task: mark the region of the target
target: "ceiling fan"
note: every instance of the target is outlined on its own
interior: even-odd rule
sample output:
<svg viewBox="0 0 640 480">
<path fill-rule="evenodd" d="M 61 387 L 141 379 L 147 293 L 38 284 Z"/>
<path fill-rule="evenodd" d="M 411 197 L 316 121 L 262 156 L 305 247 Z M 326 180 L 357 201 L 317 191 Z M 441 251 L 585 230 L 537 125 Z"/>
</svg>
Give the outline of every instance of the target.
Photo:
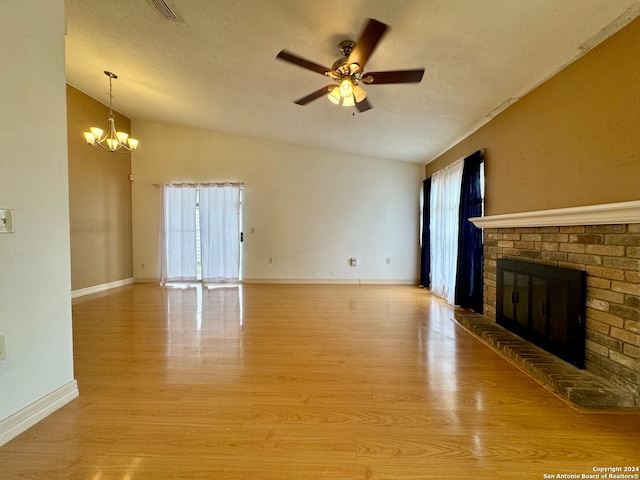
<svg viewBox="0 0 640 480">
<path fill-rule="evenodd" d="M 329 77 L 335 82 L 295 101 L 299 105 L 305 105 L 327 94 L 328 98 L 334 103 L 345 106 L 355 106 L 360 113 L 369 110 L 372 106 L 367 99 L 367 92 L 362 88 L 361 83 L 367 85 L 405 83 L 419 83 L 422 79 L 425 69 L 367 72 L 363 71 L 367 62 L 385 32 L 389 27 L 385 24 L 374 19 L 369 19 L 359 41 L 345 40 L 339 44 L 339 49 L 343 55 L 329 68 L 305 59 L 285 50 L 279 51 L 277 58 Z"/>
</svg>

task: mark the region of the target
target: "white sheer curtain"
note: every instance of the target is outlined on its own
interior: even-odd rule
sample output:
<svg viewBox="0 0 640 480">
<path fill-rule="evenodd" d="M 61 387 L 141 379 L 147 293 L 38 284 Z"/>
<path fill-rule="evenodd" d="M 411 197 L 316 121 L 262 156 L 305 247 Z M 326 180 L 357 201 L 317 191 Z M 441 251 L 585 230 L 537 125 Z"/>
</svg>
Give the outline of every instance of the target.
<svg viewBox="0 0 640 480">
<path fill-rule="evenodd" d="M 200 190 L 200 227 L 201 247 L 202 281 L 240 281 L 240 199 L 241 189 L 240 185 L 225 184 L 223 185 L 201 185 Z"/>
<path fill-rule="evenodd" d="M 161 283 L 172 281 L 193 281 L 197 279 L 196 229 L 196 187 L 185 185 L 162 185 L 162 216 L 160 237 L 161 257 Z"/>
<path fill-rule="evenodd" d="M 431 292 L 438 296 L 445 298 L 449 303 L 454 304 L 457 264 L 459 220 L 459 212 L 462 176 L 464 160 L 460 159 L 444 169 L 433 174 L 431 183 L 430 214 L 431 248 Z"/>
</svg>

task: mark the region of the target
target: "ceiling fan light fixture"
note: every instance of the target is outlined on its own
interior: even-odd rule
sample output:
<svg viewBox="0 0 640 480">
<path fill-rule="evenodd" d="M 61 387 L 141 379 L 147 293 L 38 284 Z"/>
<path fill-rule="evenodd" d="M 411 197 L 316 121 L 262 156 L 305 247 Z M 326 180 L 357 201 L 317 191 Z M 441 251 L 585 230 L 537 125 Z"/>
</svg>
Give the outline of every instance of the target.
<svg viewBox="0 0 640 480">
<path fill-rule="evenodd" d="M 345 96 L 343 99 L 342 106 L 348 107 L 355 106 L 355 102 L 353 94 L 348 96 Z"/>
<path fill-rule="evenodd" d="M 355 98 L 355 102 L 359 103 L 366 98 L 367 94 L 367 93 L 361 86 L 356 84 L 353 89 L 353 95 Z"/>
<path fill-rule="evenodd" d="M 339 104 L 341 99 L 340 90 L 336 85 L 327 96 L 330 101 L 335 104 Z"/>
<path fill-rule="evenodd" d="M 340 95 L 345 98 L 352 95 L 353 93 L 354 85 L 350 77 L 344 77 L 344 78 L 340 80 L 339 87 L 340 91 Z"/>
</svg>

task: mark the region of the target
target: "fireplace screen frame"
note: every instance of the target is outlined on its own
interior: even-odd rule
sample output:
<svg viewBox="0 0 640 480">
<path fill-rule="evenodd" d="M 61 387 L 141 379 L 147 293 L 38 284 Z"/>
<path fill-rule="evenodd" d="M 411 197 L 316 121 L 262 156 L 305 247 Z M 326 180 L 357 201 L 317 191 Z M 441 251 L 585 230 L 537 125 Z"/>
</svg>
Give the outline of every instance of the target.
<svg viewBox="0 0 640 480">
<path fill-rule="evenodd" d="M 497 281 L 496 320 L 498 324 L 536 345 L 579 368 L 584 368 L 585 352 L 586 273 L 583 271 L 504 258 L 498 258 L 497 263 Z"/>
</svg>

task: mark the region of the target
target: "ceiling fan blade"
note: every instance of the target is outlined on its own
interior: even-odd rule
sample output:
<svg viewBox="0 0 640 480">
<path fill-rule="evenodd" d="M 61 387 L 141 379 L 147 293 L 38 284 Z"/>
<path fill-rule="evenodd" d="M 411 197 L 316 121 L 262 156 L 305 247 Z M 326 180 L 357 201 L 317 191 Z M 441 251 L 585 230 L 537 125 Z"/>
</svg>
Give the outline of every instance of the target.
<svg viewBox="0 0 640 480">
<path fill-rule="evenodd" d="M 381 84 L 404 83 L 419 83 L 422 79 L 425 69 L 416 69 L 414 70 L 382 71 L 380 72 L 368 72 L 362 76 L 361 81 L 366 84 Z"/>
<path fill-rule="evenodd" d="M 304 105 L 323 96 L 328 94 L 331 89 L 335 87 L 335 85 L 328 85 L 316 91 L 315 91 L 310 94 L 293 102 L 299 105 Z"/>
<path fill-rule="evenodd" d="M 361 113 L 373 108 L 373 107 L 369 102 L 367 98 L 365 98 L 361 101 L 356 103 L 355 105 L 358 111 Z"/>
<path fill-rule="evenodd" d="M 278 53 L 276 58 L 286 61 L 307 69 L 314 71 L 323 75 L 331 69 L 328 68 L 311 61 L 305 59 L 285 50 L 283 50 Z"/>
<path fill-rule="evenodd" d="M 386 24 L 370 18 L 360 38 L 351 52 L 348 58 L 348 64 L 357 64 L 360 68 L 355 69 L 354 73 L 363 70 L 369 58 L 388 27 Z"/>
</svg>

